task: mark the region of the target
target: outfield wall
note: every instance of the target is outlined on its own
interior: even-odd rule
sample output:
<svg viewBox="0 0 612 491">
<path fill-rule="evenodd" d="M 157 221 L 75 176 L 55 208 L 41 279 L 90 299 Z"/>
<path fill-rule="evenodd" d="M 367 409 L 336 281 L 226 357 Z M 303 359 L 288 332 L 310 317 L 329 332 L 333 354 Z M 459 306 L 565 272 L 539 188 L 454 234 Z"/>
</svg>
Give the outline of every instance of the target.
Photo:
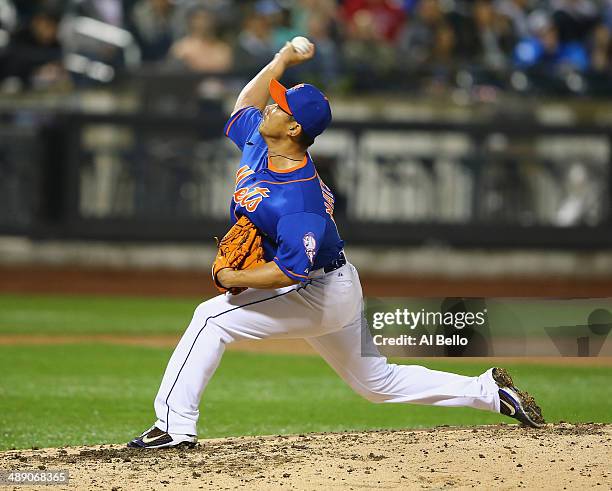
<svg viewBox="0 0 612 491">
<path fill-rule="evenodd" d="M 612 292 L 612 251 L 583 252 L 511 250 L 507 251 L 461 250 L 431 247 L 414 248 L 355 247 L 348 246 L 346 255 L 359 269 L 366 296 L 457 296 L 461 297 L 524 296 L 555 297 L 609 297 Z M 175 295 L 206 296 L 216 293 L 209 279 L 209 269 L 215 253 L 213 245 L 181 244 L 154 244 L 48 241 L 33 241 L 25 238 L 5 237 L 0 239 L 0 292 L 41 292 L 142 295 Z"/>
</svg>

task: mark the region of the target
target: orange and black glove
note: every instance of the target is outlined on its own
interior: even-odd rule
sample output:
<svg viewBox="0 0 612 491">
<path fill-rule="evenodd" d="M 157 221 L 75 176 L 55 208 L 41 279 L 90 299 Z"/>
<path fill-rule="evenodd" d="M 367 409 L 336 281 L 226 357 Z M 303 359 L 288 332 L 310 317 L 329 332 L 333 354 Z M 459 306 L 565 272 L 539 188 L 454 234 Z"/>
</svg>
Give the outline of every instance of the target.
<svg viewBox="0 0 612 491">
<path fill-rule="evenodd" d="M 246 216 L 242 216 L 231 228 L 218 244 L 218 249 L 216 257 L 212 267 L 212 273 L 213 281 L 217 289 L 222 293 L 229 291 L 233 294 L 238 294 L 247 289 L 245 287 L 229 289 L 220 284 L 217 277 L 219 271 L 226 268 L 230 268 L 236 270 L 241 270 L 253 268 L 265 264 L 264 253 L 262 245 L 262 238 L 256 227 L 250 222 Z"/>
</svg>

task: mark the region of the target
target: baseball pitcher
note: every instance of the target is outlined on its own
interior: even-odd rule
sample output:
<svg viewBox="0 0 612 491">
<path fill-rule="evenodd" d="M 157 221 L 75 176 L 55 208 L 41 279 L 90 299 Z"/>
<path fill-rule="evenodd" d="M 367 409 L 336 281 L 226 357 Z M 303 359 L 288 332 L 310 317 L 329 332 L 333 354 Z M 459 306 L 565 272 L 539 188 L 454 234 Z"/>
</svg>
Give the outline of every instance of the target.
<svg viewBox="0 0 612 491">
<path fill-rule="evenodd" d="M 321 180 L 308 149 L 331 122 L 332 115 L 328 98 L 314 86 L 304 83 L 287 89 L 278 82 L 287 68 L 308 61 L 314 56 L 315 46 L 310 43 L 300 50 L 288 42 L 242 90 L 224 130 L 241 152 L 230 209 L 232 228 L 218 244 L 218 253 L 212 269 L 215 284 L 222 294 L 200 304 L 170 359 L 154 403 L 157 422 L 127 445 L 136 448 L 156 448 L 196 444 L 200 398 L 219 364 L 226 346 L 234 341 L 273 338 L 304 338 L 354 391 L 373 402 L 404 403 L 465 407 L 500 412 L 534 428 L 545 424 L 540 409 L 528 394 L 517 389 L 506 370 L 495 367 L 478 376 L 472 377 L 431 370 L 424 367 L 389 364 L 383 356 L 362 356 L 362 290 L 357 270 L 345 257 L 342 240 L 333 218 L 334 194 Z M 274 102 L 267 106 L 270 95 Z"/>
</svg>

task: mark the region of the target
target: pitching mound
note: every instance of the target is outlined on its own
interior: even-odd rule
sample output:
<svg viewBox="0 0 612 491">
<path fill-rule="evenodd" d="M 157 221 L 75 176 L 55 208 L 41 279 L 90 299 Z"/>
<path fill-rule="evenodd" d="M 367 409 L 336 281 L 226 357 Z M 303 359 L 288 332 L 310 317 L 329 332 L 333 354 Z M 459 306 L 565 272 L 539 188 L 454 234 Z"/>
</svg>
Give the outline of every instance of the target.
<svg viewBox="0 0 612 491">
<path fill-rule="evenodd" d="M 529 489 L 612 489 L 612 425 L 596 424 L 558 424 L 539 430 L 526 429 L 513 425 L 506 425 L 471 428 L 439 428 L 428 430 L 378 431 L 374 432 L 265 437 L 242 437 L 202 441 L 194 450 L 174 449 L 151 451 L 135 451 L 116 445 L 75 448 L 0 452 L 0 469 L 43 469 L 47 471 L 65 469 L 70 473 L 69 489 L 224 489 L 236 488 L 259 489 L 400 488 L 404 489 L 451 488 L 512 489 L 522 487 Z"/>
</svg>

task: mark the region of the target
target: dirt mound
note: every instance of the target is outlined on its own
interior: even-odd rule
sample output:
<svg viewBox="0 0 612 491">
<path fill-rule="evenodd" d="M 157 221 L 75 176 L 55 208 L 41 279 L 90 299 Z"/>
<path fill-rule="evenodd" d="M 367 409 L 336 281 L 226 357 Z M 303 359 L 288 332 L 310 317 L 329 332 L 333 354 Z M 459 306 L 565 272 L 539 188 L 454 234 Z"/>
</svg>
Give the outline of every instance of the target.
<svg viewBox="0 0 612 491">
<path fill-rule="evenodd" d="M 376 431 L 361 433 L 312 434 L 291 436 L 241 437 L 201 441 L 195 449 L 174 449 L 151 451 L 131 450 L 119 445 L 37 450 L 16 450 L 0 453 L 0 469 L 43 469 L 47 471 L 66 469 L 70 472 L 70 489 L 234 489 L 269 489 L 390 488 L 413 489 L 443 488 L 512 489 L 523 487 L 529 489 L 612 489 L 612 425 L 596 424 L 557 424 L 537 431 L 513 425 L 504 425 L 469 428 L 438 428 L 427 430 Z"/>
</svg>

